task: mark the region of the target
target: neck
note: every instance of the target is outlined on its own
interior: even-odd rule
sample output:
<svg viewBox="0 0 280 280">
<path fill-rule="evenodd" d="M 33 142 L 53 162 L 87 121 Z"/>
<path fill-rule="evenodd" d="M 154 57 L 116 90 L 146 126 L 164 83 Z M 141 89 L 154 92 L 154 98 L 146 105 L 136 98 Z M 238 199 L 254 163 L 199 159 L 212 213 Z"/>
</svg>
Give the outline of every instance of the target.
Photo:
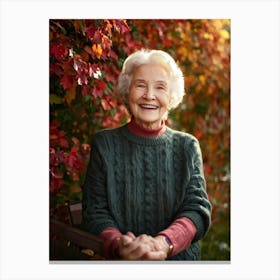
<svg viewBox="0 0 280 280">
<path fill-rule="evenodd" d="M 132 118 L 128 125 L 128 127 L 129 131 L 140 136 L 147 137 L 157 137 L 161 135 L 165 132 L 166 128 L 165 123 L 166 122 L 162 121 L 160 127 L 156 129 L 145 128 L 136 123 L 135 119 L 133 118 Z"/>
</svg>

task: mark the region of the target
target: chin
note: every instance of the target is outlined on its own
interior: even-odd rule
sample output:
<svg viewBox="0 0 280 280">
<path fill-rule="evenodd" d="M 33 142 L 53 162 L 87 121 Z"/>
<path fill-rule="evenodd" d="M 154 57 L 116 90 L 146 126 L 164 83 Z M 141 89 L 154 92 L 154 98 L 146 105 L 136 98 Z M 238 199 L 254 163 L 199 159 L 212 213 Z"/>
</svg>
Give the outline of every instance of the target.
<svg viewBox="0 0 280 280">
<path fill-rule="evenodd" d="M 151 124 L 156 122 L 160 122 L 160 119 L 156 118 L 140 118 L 142 119 L 138 119 L 141 120 L 143 122 L 147 123 L 151 123 Z"/>
<path fill-rule="evenodd" d="M 139 118 L 139 120 L 142 124 L 143 125 L 146 127 L 152 127 L 157 126 L 158 123 L 160 126 L 161 120 L 159 119 L 142 119 L 140 120 Z"/>
</svg>

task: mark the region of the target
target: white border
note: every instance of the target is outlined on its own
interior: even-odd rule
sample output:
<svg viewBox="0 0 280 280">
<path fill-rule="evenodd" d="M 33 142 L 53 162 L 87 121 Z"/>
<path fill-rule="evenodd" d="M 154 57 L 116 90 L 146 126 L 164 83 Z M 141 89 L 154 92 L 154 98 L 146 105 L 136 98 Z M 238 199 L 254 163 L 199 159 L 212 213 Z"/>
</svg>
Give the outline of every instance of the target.
<svg viewBox="0 0 280 280">
<path fill-rule="evenodd" d="M 261 1 L 108 1 L 20 1 L 7 0 L 1 2 L 1 112 L 1 174 L 0 211 L 1 217 L 0 248 L 0 279 L 142 279 L 279 279 L 279 175 L 279 33 L 279 2 L 270 0 Z M 231 139 L 232 143 L 231 156 L 232 183 L 231 187 L 232 203 L 231 245 L 232 259 L 230 264 L 150 264 L 115 265 L 111 264 L 50 264 L 48 260 L 48 174 L 48 94 L 48 18 L 230 18 L 232 31 Z"/>
</svg>

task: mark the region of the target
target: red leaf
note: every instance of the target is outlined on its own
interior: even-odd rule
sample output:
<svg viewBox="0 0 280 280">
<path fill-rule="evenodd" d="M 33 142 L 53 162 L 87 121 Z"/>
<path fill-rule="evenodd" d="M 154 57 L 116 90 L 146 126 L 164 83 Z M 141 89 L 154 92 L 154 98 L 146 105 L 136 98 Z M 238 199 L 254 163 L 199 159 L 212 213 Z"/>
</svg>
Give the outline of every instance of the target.
<svg viewBox="0 0 280 280">
<path fill-rule="evenodd" d="M 64 58 L 67 54 L 67 49 L 62 45 L 56 44 L 52 44 L 50 48 L 50 54 L 54 56 L 55 58 L 59 60 Z"/>
<path fill-rule="evenodd" d="M 69 146 L 69 145 L 66 139 L 62 138 L 60 140 L 59 138 L 59 143 L 61 147 L 68 148 Z"/>
<path fill-rule="evenodd" d="M 94 97 L 102 97 L 104 93 L 104 91 L 107 87 L 106 83 L 105 82 L 101 80 L 97 80 L 97 83 L 94 88 L 92 93 Z"/>
<path fill-rule="evenodd" d="M 97 83 L 98 87 L 102 90 L 105 90 L 107 87 L 106 83 L 102 80 L 98 80 Z"/>
<path fill-rule="evenodd" d="M 82 88 L 82 95 L 85 96 L 89 94 L 90 92 L 89 93 L 90 89 L 87 85 L 83 85 Z"/>
<path fill-rule="evenodd" d="M 96 33 L 96 29 L 92 26 L 91 26 L 87 28 L 86 31 L 87 36 L 92 40 L 94 39 Z"/>
<path fill-rule="evenodd" d="M 78 145 L 79 144 L 79 140 L 75 137 L 72 137 L 72 140 L 75 145 Z"/>
<path fill-rule="evenodd" d="M 129 27 L 126 22 L 126 20 L 114 20 L 114 26 L 117 31 L 117 32 L 122 34 L 128 31 L 129 31 Z"/>
<path fill-rule="evenodd" d="M 52 192 L 58 189 L 63 185 L 64 181 L 61 179 L 51 178 L 50 183 L 50 191 Z"/>
<path fill-rule="evenodd" d="M 100 68 L 98 64 L 93 64 L 91 65 L 92 64 L 88 65 L 88 72 L 90 77 L 99 78 L 97 77 L 101 76 L 101 73 Z"/>
<path fill-rule="evenodd" d="M 111 49 L 108 53 L 109 56 L 116 60 L 118 59 L 118 57 L 116 53 L 112 50 Z"/>
<path fill-rule="evenodd" d="M 56 74 L 57 76 L 61 76 L 63 73 L 63 71 L 60 63 L 53 63 L 51 64 L 50 65 L 50 75 Z"/>
<path fill-rule="evenodd" d="M 72 77 L 68 75 L 64 75 L 60 81 L 61 85 L 63 86 L 64 90 L 66 90 L 72 87 L 73 83 L 73 81 Z"/>
<path fill-rule="evenodd" d="M 72 175 L 73 182 L 74 181 L 79 181 L 80 180 L 79 175 L 77 172 L 74 172 Z M 74 193 L 75 190 L 76 189 L 72 188 L 71 189 Z M 75 192 L 81 191 L 80 190 L 80 188 L 77 189 L 79 190 Z"/>
</svg>

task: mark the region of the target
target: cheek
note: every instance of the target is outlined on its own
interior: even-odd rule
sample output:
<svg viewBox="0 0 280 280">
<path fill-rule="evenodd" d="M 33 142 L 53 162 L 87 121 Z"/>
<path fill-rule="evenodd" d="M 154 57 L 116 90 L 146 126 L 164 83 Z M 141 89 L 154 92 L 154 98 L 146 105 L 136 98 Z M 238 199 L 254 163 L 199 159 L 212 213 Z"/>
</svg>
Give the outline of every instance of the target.
<svg viewBox="0 0 280 280">
<path fill-rule="evenodd" d="M 134 94 L 130 94 L 128 97 L 128 107 L 131 108 L 129 109 L 133 111 L 136 110 L 137 106 L 137 96 Z"/>
<path fill-rule="evenodd" d="M 133 91 L 133 90 L 129 92 L 128 99 L 129 102 L 135 102 L 140 98 L 140 94 L 135 91 Z"/>
<path fill-rule="evenodd" d="M 132 106 L 136 104 L 136 98 L 133 96 L 129 96 L 128 101 L 129 105 Z"/>
<path fill-rule="evenodd" d="M 161 106 L 167 109 L 171 106 L 169 105 L 170 103 L 170 97 L 169 96 L 165 96 L 161 98 L 160 101 Z"/>
</svg>

